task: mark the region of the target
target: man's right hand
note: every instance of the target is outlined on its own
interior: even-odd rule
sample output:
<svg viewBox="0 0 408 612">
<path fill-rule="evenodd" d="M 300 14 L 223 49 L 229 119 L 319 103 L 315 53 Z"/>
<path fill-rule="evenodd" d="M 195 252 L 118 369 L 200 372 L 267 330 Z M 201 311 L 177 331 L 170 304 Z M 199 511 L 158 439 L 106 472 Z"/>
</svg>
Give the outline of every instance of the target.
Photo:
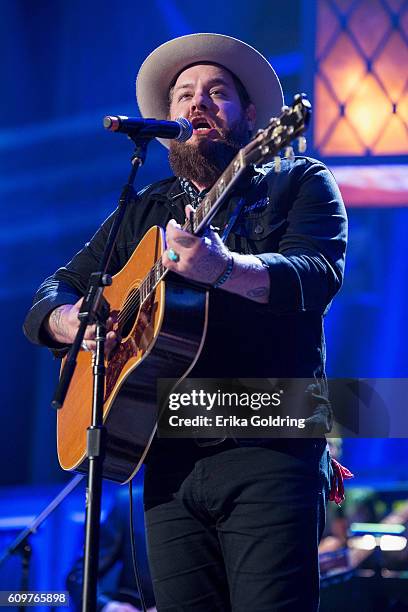
<svg viewBox="0 0 408 612">
<path fill-rule="evenodd" d="M 74 340 L 80 324 L 78 317 L 79 312 L 84 298 L 80 298 L 74 305 L 70 304 L 61 305 L 53 310 L 45 321 L 45 328 L 52 339 L 62 344 L 72 344 Z M 105 354 L 108 355 L 119 342 L 118 334 L 114 331 L 116 321 L 111 315 L 107 321 L 107 333 L 105 345 Z M 87 349 L 94 352 L 96 348 L 95 336 L 96 330 L 96 324 L 86 327 L 84 338 Z"/>
</svg>

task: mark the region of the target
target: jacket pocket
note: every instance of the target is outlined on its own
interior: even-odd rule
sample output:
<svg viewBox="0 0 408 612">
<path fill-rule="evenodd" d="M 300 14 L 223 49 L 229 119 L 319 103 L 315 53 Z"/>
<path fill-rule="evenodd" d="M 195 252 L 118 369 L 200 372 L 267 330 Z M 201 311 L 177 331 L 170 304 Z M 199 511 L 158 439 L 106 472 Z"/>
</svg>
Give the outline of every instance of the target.
<svg viewBox="0 0 408 612">
<path fill-rule="evenodd" d="M 279 243 L 286 229 L 286 219 L 274 210 L 268 210 L 256 215 L 254 214 L 244 216 L 237 222 L 231 233 L 235 236 L 235 244 L 230 244 L 230 246 L 239 252 L 246 254 L 256 254 L 272 252 L 277 252 L 279 247 Z"/>
<path fill-rule="evenodd" d="M 263 240 L 269 237 L 274 231 L 278 234 L 282 234 L 286 223 L 286 218 L 285 218 L 274 210 L 268 210 L 258 214 L 243 215 L 241 219 L 237 222 L 236 227 L 232 230 L 236 235 L 244 237 L 250 240 Z"/>
</svg>

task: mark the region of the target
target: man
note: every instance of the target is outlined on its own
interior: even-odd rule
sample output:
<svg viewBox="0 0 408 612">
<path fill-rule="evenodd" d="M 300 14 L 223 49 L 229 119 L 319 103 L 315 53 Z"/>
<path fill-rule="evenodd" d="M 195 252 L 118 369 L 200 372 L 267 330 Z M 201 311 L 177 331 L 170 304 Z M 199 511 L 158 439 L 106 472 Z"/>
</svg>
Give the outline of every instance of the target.
<svg viewBox="0 0 408 612">
<path fill-rule="evenodd" d="M 346 217 L 340 193 L 329 171 L 319 162 L 302 157 L 282 161 L 281 173 L 274 172 L 273 165 L 249 170 L 211 222 L 225 238 L 212 228 L 199 238 L 181 229 L 185 219 L 255 130 L 266 125 L 270 117 L 279 113 L 283 101 L 279 81 L 266 59 L 253 48 L 233 38 L 216 34 L 193 34 L 173 40 L 156 49 L 143 63 L 137 79 L 137 98 L 142 115 L 159 119 L 185 117 L 193 121 L 193 136 L 186 144 L 162 142 L 170 148 L 169 161 L 176 176 L 147 187 L 129 210 L 119 237 L 110 272 L 121 269 L 148 228 L 155 224 L 166 227 L 167 249 L 162 259 L 165 267 L 186 279 L 211 286 L 208 330 L 202 352 L 190 377 L 290 377 L 324 379 L 323 317 L 342 282 L 346 236 Z M 323 529 L 330 468 L 325 442 L 314 439 L 228 439 L 208 446 L 193 440 L 154 440 L 147 459 L 144 493 L 149 560 L 158 611 L 310 611 L 318 610 L 318 541 Z M 33 340 L 62 353 L 73 340 L 78 326 L 77 315 L 89 273 L 96 268 L 111 222 L 111 217 L 73 260 L 41 285 L 25 324 L 25 332 Z M 324 429 L 329 417 L 324 401 L 316 399 L 315 417 Z M 106 351 L 111 351 L 118 340 L 111 320 Z M 93 326 L 85 335 L 86 349 L 95 349 Z"/>
</svg>

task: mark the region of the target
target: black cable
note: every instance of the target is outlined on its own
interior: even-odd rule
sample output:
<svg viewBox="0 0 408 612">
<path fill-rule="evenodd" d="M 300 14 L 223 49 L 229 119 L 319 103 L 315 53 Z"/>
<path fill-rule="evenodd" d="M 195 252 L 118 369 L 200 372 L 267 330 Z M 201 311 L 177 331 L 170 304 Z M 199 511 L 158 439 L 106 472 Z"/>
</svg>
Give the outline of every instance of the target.
<svg viewBox="0 0 408 612">
<path fill-rule="evenodd" d="M 135 541 L 134 533 L 133 512 L 133 500 L 132 479 L 129 482 L 129 515 L 130 521 L 129 525 L 130 531 L 130 536 L 132 556 L 133 567 L 137 590 L 139 594 L 140 600 L 142 606 L 143 612 L 147 612 L 144 596 L 142 590 L 141 581 L 137 561 Z"/>
</svg>

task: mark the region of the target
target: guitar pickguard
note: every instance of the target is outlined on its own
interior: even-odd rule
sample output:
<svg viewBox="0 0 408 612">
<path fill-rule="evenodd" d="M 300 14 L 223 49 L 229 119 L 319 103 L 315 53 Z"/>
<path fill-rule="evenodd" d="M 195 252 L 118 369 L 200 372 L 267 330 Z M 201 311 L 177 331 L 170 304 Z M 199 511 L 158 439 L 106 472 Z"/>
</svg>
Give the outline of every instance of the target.
<svg viewBox="0 0 408 612">
<path fill-rule="evenodd" d="M 106 373 L 105 402 L 110 396 L 122 373 L 129 364 L 130 360 L 137 358 L 140 360 L 154 339 L 154 329 L 153 325 L 154 319 L 154 315 L 157 310 L 157 306 L 152 296 L 144 303 L 139 312 L 133 329 L 130 335 L 118 345 L 107 361 L 106 368 Z"/>
</svg>

